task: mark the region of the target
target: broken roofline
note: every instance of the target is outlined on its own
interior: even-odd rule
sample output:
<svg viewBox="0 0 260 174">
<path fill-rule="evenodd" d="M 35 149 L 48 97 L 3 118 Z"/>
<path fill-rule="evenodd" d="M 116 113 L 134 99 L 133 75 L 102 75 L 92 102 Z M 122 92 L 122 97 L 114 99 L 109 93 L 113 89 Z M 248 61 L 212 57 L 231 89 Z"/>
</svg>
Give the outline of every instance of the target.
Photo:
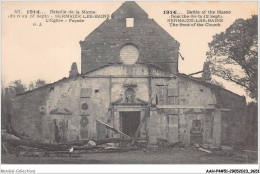
<svg viewBox="0 0 260 174">
<path fill-rule="evenodd" d="M 90 73 L 103 68 L 106 67 L 113 65 L 118 65 L 131 66 L 135 66 L 133 65 L 125 65 L 121 62 L 114 62 L 116 63 L 112 63 L 106 64 L 95 69 L 94 69 L 82 74 L 79 74 L 73 77 L 65 77 L 55 82 L 47 84 L 37 88 L 20 93 L 16 94 L 16 96 L 22 95 L 28 93 L 32 92 L 36 90 L 48 87 L 56 84 L 57 83 L 72 79 L 83 77 L 84 78 L 86 74 Z M 160 68 L 153 64 L 149 63 L 142 62 L 138 62 L 135 64 L 142 64 L 151 65 L 158 69 L 160 69 L 162 71 L 164 70 Z"/>
<path fill-rule="evenodd" d="M 56 84 L 64 81 L 78 78 L 82 77 L 83 78 L 91 78 L 91 76 L 86 76 L 87 74 L 103 68 L 106 67 L 108 67 L 114 65 L 135 66 L 133 65 L 125 65 L 120 62 L 118 63 L 110 63 L 94 69 L 82 74 L 78 74 L 77 76 L 71 77 L 65 77 L 55 82 L 47 84 L 43 86 L 30 90 L 15 95 L 18 96 L 32 92 L 36 90 L 48 87 L 51 87 Z M 201 80 L 196 79 L 185 74 L 181 73 L 175 74 L 167 71 L 166 73 L 170 74 L 169 75 L 168 78 L 174 78 L 174 76 L 186 78 L 193 81 L 208 87 L 212 89 L 221 89 L 241 97 L 245 98 L 245 96 L 241 96 L 233 92 L 221 87 L 211 83 Z M 163 69 L 151 63 L 139 62 L 135 63 L 138 64 L 151 66 L 164 72 L 165 72 Z M 132 76 L 128 76 L 130 77 L 125 76 L 127 77 L 119 77 L 122 78 L 135 78 Z M 113 76 L 107 76 L 107 78 L 113 78 Z M 144 78 L 150 78 L 148 77 L 143 77 Z M 138 77 L 138 78 L 142 78 L 142 77 Z M 103 76 L 104 78 L 106 77 L 104 76 Z"/>
<path fill-rule="evenodd" d="M 233 92 L 222 87 L 208 82 L 203 80 L 199 80 L 195 78 L 182 73 L 178 73 L 179 78 L 180 77 L 187 78 L 191 80 L 204 85 L 211 88 L 219 90 L 218 89 L 224 90 L 228 92 L 236 95 L 240 97 L 245 98 L 245 96 L 242 96 Z"/>
<path fill-rule="evenodd" d="M 88 36 L 85 37 L 84 41 L 79 41 L 81 47 L 84 42 L 87 42 L 87 40 L 92 33 L 97 30 L 104 25 L 114 19 L 114 16 L 125 3 L 133 3 L 143 12 L 148 16 L 148 13 L 142 8 L 134 1 L 126 1 L 124 2 L 123 2 L 119 8 L 111 14 L 111 19 L 107 18 L 97 27 L 91 32 L 90 32 Z M 157 26 L 158 27 L 163 30 L 163 32 L 167 34 L 172 40 L 173 38 L 173 40 L 178 47 L 180 46 L 180 43 L 170 34 L 162 27 L 152 18 L 147 17 L 148 20 L 154 22 Z"/>
</svg>

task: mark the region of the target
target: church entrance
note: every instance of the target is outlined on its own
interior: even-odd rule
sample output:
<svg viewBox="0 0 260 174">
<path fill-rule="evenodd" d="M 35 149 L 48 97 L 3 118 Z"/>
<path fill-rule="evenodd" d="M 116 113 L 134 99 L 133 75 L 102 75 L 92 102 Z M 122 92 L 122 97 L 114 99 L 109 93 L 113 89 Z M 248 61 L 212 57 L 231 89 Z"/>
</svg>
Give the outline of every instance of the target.
<svg viewBox="0 0 260 174">
<path fill-rule="evenodd" d="M 120 112 L 120 123 L 121 131 L 126 134 L 130 136 L 130 137 L 134 137 L 136 131 L 140 123 L 140 118 L 141 112 L 139 111 L 126 111 L 128 112 L 124 111 L 126 112 Z"/>
</svg>

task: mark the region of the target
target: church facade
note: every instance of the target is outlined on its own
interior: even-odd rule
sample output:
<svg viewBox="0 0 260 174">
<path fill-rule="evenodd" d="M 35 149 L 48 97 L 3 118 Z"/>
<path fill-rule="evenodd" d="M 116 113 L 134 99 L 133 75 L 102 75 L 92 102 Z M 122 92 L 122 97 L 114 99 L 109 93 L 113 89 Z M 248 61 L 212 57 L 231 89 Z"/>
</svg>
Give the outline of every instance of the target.
<svg viewBox="0 0 260 174">
<path fill-rule="evenodd" d="M 161 141 L 165 141 L 169 143 L 182 142 L 187 145 L 195 143 L 202 144 L 209 144 L 215 146 L 236 144 L 244 140 L 246 113 L 246 98 L 211 83 L 209 76 L 205 70 L 202 78 L 195 78 L 178 72 L 178 52 L 180 44 L 153 20 L 148 18 L 148 14 L 135 3 L 129 1 L 124 3 L 112 14 L 111 19 L 106 20 L 80 43 L 81 49 L 81 74 L 77 74 L 77 67 L 74 62 L 69 77 L 33 90 L 17 95 L 14 104 L 14 110 L 12 114 L 12 125 L 15 130 L 37 140 L 54 143 L 83 140 L 94 140 L 108 138 L 118 138 L 123 136 L 106 128 L 100 121 L 109 125 L 131 137 L 144 138 L 151 144 L 155 144 Z"/>
</svg>

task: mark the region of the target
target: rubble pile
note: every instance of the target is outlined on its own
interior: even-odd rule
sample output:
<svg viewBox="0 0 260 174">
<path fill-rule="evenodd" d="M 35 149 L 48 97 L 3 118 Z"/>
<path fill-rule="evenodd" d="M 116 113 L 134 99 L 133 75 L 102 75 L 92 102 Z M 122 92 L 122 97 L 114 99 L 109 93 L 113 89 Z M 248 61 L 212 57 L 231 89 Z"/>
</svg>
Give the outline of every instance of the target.
<svg viewBox="0 0 260 174">
<path fill-rule="evenodd" d="M 36 140 L 29 138 L 25 136 L 18 136 L 8 133 L 2 129 L 2 152 L 6 153 L 15 154 L 16 156 L 31 157 L 70 157 L 75 158 L 80 157 L 81 154 L 100 153 L 118 153 L 132 151 L 142 151 L 146 154 L 171 154 L 168 152 L 189 151 L 199 151 L 209 157 L 212 156 L 217 156 L 224 157 L 230 159 L 234 159 L 237 161 L 245 160 L 249 162 L 254 163 L 257 159 L 257 151 L 236 149 L 228 146 L 212 147 L 214 146 L 203 144 L 197 144 L 195 143 L 191 146 L 187 147 L 181 142 L 169 143 L 166 141 L 158 139 L 158 143 L 155 145 L 148 144 L 147 139 L 133 138 L 109 138 L 96 140 L 92 140 L 72 141 L 65 143 L 52 143 L 40 142 Z"/>
<path fill-rule="evenodd" d="M 96 141 L 90 140 L 77 141 L 73 142 L 63 143 L 47 143 L 36 141 L 38 140 L 29 139 L 26 137 L 19 137 L 9 134 L 2 130 L 2 146 L 3 152 L 13 153 L 17 155 L 20 155 L 28 157 L 44 157 L 61 156 L 76 157 L 84 153 L 105 153 L 120 152 L 124 152 L 132 150 L 137 150 L 147 145 L 147 140 L 143 139 L 121 138 L 109 138 L 97 140 Z"/>
</svg>

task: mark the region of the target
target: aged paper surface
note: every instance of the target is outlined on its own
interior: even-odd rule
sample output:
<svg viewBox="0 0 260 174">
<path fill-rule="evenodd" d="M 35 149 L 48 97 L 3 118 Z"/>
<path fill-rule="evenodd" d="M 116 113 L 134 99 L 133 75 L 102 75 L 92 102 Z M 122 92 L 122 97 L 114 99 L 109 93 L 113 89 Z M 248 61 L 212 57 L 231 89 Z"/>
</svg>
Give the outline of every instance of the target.
<svg viewBox="0 0 260 174">
<path fill-rule="evenodd" d="M 188 173 L 193 172 L 181 164 L 198 164 L 193 170 L 204 172 L 217 169 L 209 165 L 200 166 L 200 164 L 243 164 L 241 170 L 254 172 L 255 166 L 248 167 L 244 164 L 258 164 L 257 157 L 246 161 L 242 153 L 231 160 L 214 154 L 210 156 L 213 150 L 204 144 L 212 144 L 219 147 L 223 144 L 222 150 L 231 146 L 229 139 L 234 140 L 238 131 L 244 131 L 229 127 L 236 126 L 237 122 L 225 122 L 225 114 L 241 106 L 245 107 L 247 103 L 257 101 L 242 87 L 212 74 L 210 79 L 202 79 L 208 75 L 202 75 L 210 48 L 208 44 L 213 41 L 213 36 L 225 31 L 238 19 L 247 20 L 258 14 L 258 2 L 234 1 L 187 2 L 183 1 L 147 2 L 138 1 L 125 3 L 120 1 L 101 2 L 9 2 L 3 1 L 2 6 L 2 59 L 1 72 L 3 95 L 6 88 L 17 85 L 22 85 L 21 99 L 14 98 L 10 99 L 12 108 L 9 114 L 7 98 L 2 99 L 2 105 L 6 110 L 2 111 L 2 128 L 9 124 L 19 133 L 48 144 L 63 143 L 92 139 L 94 144 L 87 145 L 97 147 L 96 139 L 113 138 L 131 137 L 146 138 L 148 150 L 120 153 L 92 153 L 89 158 L 86 154 L 77 153 L 58 155 L 54 153 L 46 157 L 39 153 L 28 153 L 20 150 L 17 158 L 8 150 L 3 155 L 3 149 L 8 149 L 7 144 L 2 148 L 2 164 L 172 164 L 164 169 L 160 166 L 144 166 L 145 170 L 140 170 L 141 166 L 134 169 L 129 169 L 129 172 L 176 172 L 173 167 L 177 169 L 178 173 L 184 172 Z M 51 172 L 64 173 L 109 172 L 101 166 L 88 166 L 90 171 L 85 170 L 84 165 L 71 169 L 61 167 L 41 165 L 37 167 L 30 165 L 17 167 L 4 165 L 4 172 L 13 172 L 38 173 Z M 184 147 L 177 146 L 178 142 L 191 145 L 193 142 L 199 146 L 192 150 L 190 159 L 187 152 L 169 153 L 164 149 L 153 154 L 150 150 L 159 146 L 165 141 L 169 144 L 173 144 L 184 151 Z M 218 95 L 212 92 L 216 81 L 228 92 Z M 218 102 L 221 97 L 223 101 L 233 100 L 242 104 L 230 109 L 225 101 L 220 106 Z M 110 166 L 106 166 L 108 170 L 126 172 L 130 166 L 118 166 L 117 170 Z M 156 74 L 145 74 L 145 65 L 154 66 Z M 191 139 L 194 131 L 201 131 L 200 138 Z M 217 167 L 226 170 L 239 168 L 231 165 Z M 257 128 L 248 133 L 257 139 Z M 206 118 L 209 110 L 215 117 L 211 120 Z M 117 130 L 116 134 L 102 123 L 107 124 Z M 259 153 L 254 149 L 250 149 L 250 155 Z M 152 80 L 161 79 L 173 79 L 167 82 Z M 246 125 L 247 121 L 240 121 L 245 126 L 250 126 L 252 120 Z M 151 119 L 157 114 L 159 118 L 158 122 Z M 218 112 L 222 113 L 222 120 L 217 117 Z M 242 120 L 248 111 L 241 109 L 245 113 L 240 119 Z M 12 120 L 9 116 L 3 116 L 3 112 L 12 116 Z M 234 65 L 233 71 L 241 73 L 237 70 Z M 118 145 L 114 143 L 108 149 Z M 193 82 L 200 85 L 193 86 Z M 186 92 L 180 93 L 183 88 Z M 218 128 L 218 123 L 223 126 Z M 144 65 L 143 69 L 137 69 Z M 147 115 L 148 119 L 143 119 Z M 101 123 L 96 123 L 98 119 Z M 206 123 L 211 126 L 206 127 Z"/>
</svg>

